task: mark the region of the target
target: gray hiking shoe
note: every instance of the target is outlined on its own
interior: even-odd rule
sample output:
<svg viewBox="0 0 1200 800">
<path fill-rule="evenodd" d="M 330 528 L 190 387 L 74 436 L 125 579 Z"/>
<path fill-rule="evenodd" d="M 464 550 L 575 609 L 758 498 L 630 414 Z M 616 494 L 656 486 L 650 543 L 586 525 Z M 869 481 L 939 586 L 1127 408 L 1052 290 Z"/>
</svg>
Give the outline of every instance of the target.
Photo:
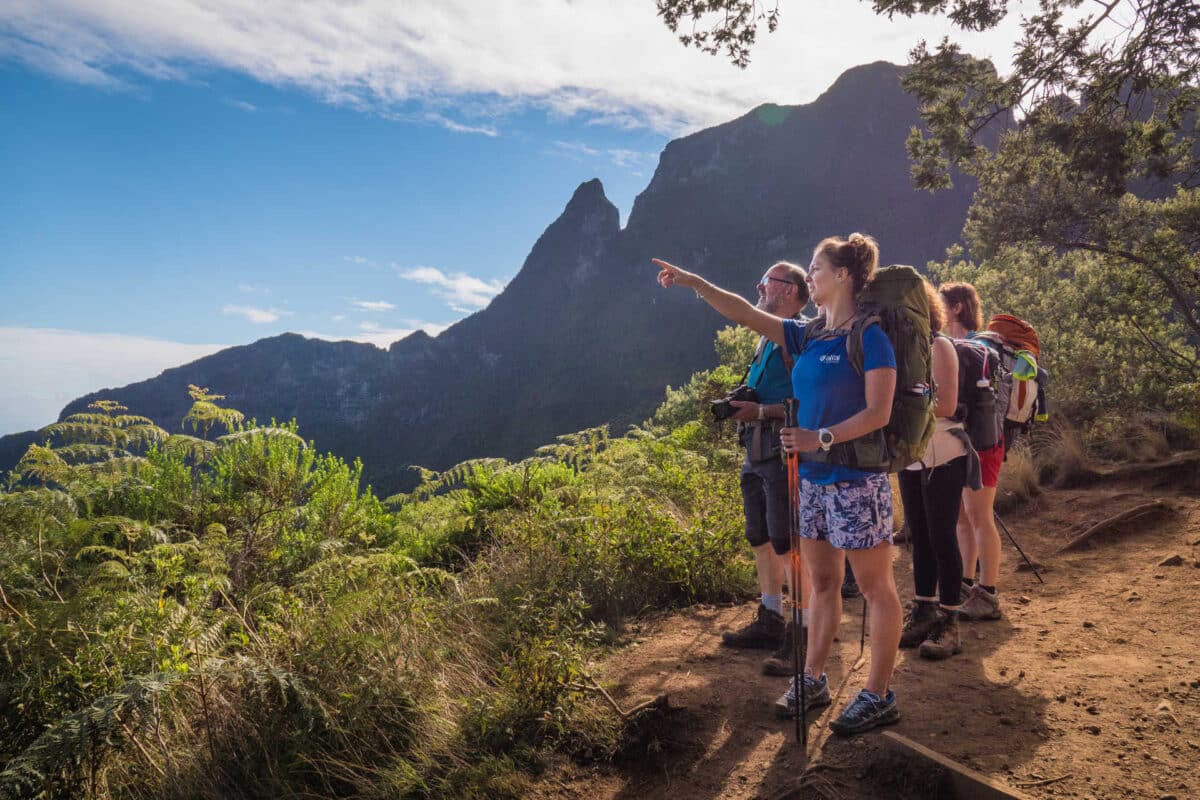
<svg viewBox="0 0 1200 800">
<path fill-rule="evenodd" d="M 805 711 L 829 705 L 831 701 L 826 675 L 822 675 L 819 680 L 805 672 L 802 676 L 804 691 Z M 789 689 L 775 702 L 774 706 L 777 716 L 785 718 L 794 717 L 797 712 L 797 696 L 796 683 L 793 679 L 789 684 Z"/>
<path fill-rule="evenodd" d="M 918 652 L 921 657 L 932 660 L 943 660 L 961 652 L 961 639 L 957 613 L 939 610 L 936 623 L 925 640 L 920 644 Z"/>
<path fill-rule="evenodd" d="M 795 627 L 793 623 L 789 622 L 786 627 L 785 632 L 780 645 L 774 653 L 762 662 L 762 673 L 770 676 L 789 677 L 794 676 L 794 635 Z M 803 665 L 805 643 L 808 628 L 801 626 L 801 651 L 800 660 Z"/>
<path fill-rule="evenodd" d="M 905 611 L 900 646 L 902 648 L 911 648 L 916 647 L 924 641 L 932 628 L 936 625 L 938 617 L 937 604 L 932 602 L 913 600 Z"/>
<path fill-rule="evenodd" d="M 722 644 L 727 647 L 753 649 L 771 649 L 777 647 L 784 635 L 785 624 L 783 616 L 759 604 L 755 619 L 737 631 L 727 631 L 722 634 Z"/>
<path fill-rule="evenodd" d="M 976 584 L 969 593 L 960 610 L 961 618 L 971 621 L 996 620 L 1002 618 L 997 594 L 989 593 Z"/>
<path fill-rule="evenodd" d="M 899 721 L 899 713 L 894 693 L 890 688 L 886 695 L 882 697 L 866 690 L 860 691 L 856 697 L 830 725 L 833 732 L 841 736 L 848 736 L 864 732 L 880 726 Z"/>
</svg>

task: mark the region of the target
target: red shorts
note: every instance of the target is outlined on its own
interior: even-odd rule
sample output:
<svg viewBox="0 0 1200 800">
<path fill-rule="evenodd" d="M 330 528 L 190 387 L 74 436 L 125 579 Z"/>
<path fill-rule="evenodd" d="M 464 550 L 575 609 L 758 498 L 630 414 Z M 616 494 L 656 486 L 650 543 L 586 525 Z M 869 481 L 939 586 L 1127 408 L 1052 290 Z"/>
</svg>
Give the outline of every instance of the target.
<svg viewBox="0 0 1200 800">
<path fill-rule="evenodd" d="M 979 452 L 982 486 L 987 487 L 997 487 L 998 478 L 1005 453 L 1004 441 L 1002 440 L 991 448 Z"/>
</svg>

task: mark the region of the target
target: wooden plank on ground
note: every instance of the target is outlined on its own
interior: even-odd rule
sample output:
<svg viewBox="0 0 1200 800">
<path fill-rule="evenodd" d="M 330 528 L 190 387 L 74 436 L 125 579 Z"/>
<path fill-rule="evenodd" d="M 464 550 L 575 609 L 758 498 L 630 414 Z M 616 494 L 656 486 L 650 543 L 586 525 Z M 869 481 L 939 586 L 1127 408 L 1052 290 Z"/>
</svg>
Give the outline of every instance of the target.
<svg viewBox="0 0 1200 800">
<path fill-rule="evenodd" d="M 1027 795 L 950 759 L 904 736 L 890 730 L 882 732 L 882 736 L 889 747 L 895 748 L 907 757 L 915 757 L 929 764 L 931 773 L 941 774 L 937 797 L 949 800 L 1030 800 Z"/>
</svg>

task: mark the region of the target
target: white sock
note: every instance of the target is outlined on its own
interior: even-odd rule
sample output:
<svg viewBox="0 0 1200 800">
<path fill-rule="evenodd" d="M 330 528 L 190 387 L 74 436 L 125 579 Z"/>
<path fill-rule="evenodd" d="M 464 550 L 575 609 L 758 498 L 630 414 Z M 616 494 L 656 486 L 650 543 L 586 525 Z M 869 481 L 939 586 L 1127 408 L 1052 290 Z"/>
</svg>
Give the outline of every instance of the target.
<svg viewBox="0 0 1200 800">
<path fill-rule="evenodd" d="M 778 614 L 782 614 L 782 594 L 774 594 L 770 595 L 765 593 L 761 595 L 761 604 L 768 609 Z"/>
</svg>

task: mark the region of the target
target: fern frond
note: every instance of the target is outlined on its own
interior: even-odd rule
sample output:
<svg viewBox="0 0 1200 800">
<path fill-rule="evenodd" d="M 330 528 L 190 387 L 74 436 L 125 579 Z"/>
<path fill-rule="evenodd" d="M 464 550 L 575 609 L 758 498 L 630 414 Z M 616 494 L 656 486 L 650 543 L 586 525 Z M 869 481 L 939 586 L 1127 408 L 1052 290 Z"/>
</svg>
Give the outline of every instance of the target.
<svg viewBox="0 0 1200 800">
<path fill-rule="evenodd" d="M 208 440 L 183 434 L 171 434 L 161 445 L 162 452 L 169 455 L 177 455 L 198 464 L 206 460 L 216 449 L 216 444 Z"/>
<path fill-rule="evenodd" d="M 0 794 L 18 797 L 42 796 L 42 792 L 66 775 L 75 780 L 86 762 L 99 756 L 119 738 L 124 729 L 137 733 L 149 718 L 159 697 L 169 690 L 180 676 L 173 673 L 154 673 L 134 678 L 116 692 L 101 697 L 86 707 L 62 718 L 48 728 L 31 744 L 9 762 L 0 774 Z"/>
<path fill-rule="evenodd" d="M 70 418 L 50 425 L 43 429 L 46 434 L 58 437 L 67 443 L 86 442 L 105 444 L 115 447 L 119 442 L 120 437 L 119 430 L 111 425 L 106 417 L 103 422 L 97 423 L 81 421 Z"/>
<path fill-rule="evenodd" d="M 217 442 L 222 445 L 250 439 L 261 436 L 268 437 L 276 437 L 293 440 L 299 444 L 301 448 L 307 448 L 307 443 L 300 436 L 285 428 L 275 427 L 257 427 L 250 429 L 239 431 L 218 437 Z"/>
<path fill-rule="evenodd" d="M 15 471 L 20 475 L 27 478 L 35 478 L 44 484 L 51 482 L 64 483 L 70 473 L 70 465 L 52 449 L 42 445 L 31 445 L 15 467 Z"/>
<path fill-rule="evenodd" d="M 166 431 L 156 425 L 151 423 L 131 425 L 122 429 L 122 443 L 127 447 L 131 444 L 141 446 L 147 446 L 165 441 L 169 435 Z"/>
<path fill-rule="evenodd" d="M 81 548 L 76 554 L 75 559 L 80 561 L 95 560 L 115 560 L 125 564 L 128 558 L 127 554 L 110 546 L 102 545 L 89 545 Z"/>
<path fill-rule="evenodd" d="M 79 465 L 84 470 L 93 474 L 102 472 L 122 475 L 135 476 L 149 463 L 145 457 L 130 455 L 120 455 L 106 460 Z"/>
<path fill-rule="evenodd" d="M 53 449 L 58 456 L 71 464 L 76 465 L 92 461 L 104 460 L 122 452 L 107 445 L 81 442 Z"/>
<path fill-rule="evenodd" d="M 150 426 L 157 427 L 152 419 L 139 415 L 122 414 L 111 418 L 111 422 L 118 427 L 126 429 L 137 426 Z"/>
<path fill-rule="evenodd" d="M 202 429 L 206 434 L 214 424 L 220 424 L 227 432 L 232 432 L 244 419 L 244 415 L 238 411 L 218 406 L 209 399 L 196 399 L 188 413 L 182 420 L 182 424 L 191 424 L 193 431 Z"/>
<path fill-rule="evenodd" d="M 98 400 L 89 404 L 88 408 L 96 409 L 103 413 L 107 416 L 111 416 L 119 412 L 128 410 L 128 408 L 116 401 L 110 400 Z"/>
</svg>

